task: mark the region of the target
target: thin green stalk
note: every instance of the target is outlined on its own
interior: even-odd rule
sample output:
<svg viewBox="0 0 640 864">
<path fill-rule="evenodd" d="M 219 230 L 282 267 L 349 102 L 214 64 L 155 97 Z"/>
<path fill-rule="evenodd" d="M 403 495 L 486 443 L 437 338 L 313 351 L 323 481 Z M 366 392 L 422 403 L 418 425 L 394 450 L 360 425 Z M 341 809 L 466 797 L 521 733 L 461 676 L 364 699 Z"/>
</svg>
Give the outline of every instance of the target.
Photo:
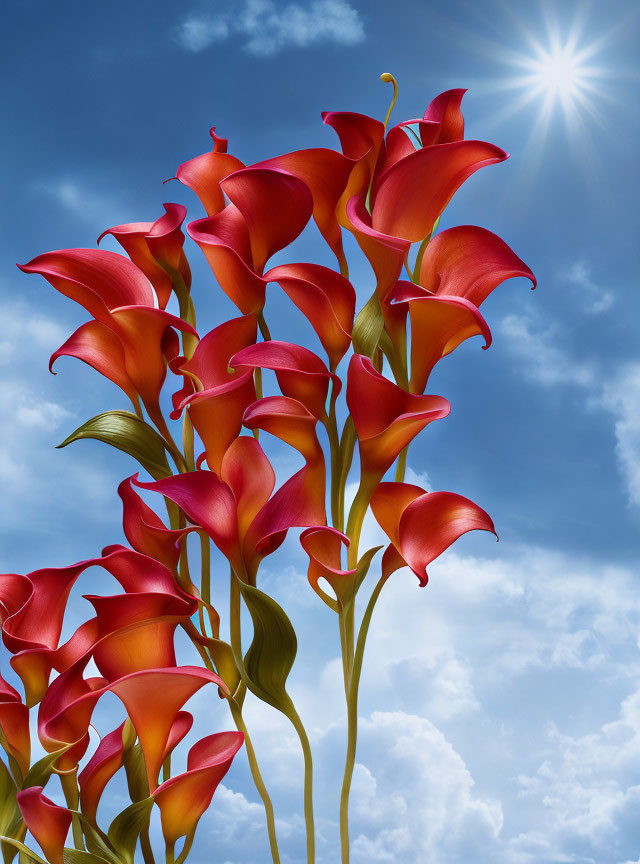
<svg viewBox="0 0 640 864">
<path fill-rule="evenodd" d="M 356 437 L 355 427 L 351 415 L 347 419 L 343 430 L 340 444 L 339 459 L 340 470 L 338 486 L 338 511 L 339 521 L 334 527 L 343 532 L 344 530 L 345 492 L 349 472 L 353 459 Z"/>
<path fill-rule="evenodd" d="M 200 536 L 201 550 L 201 584 L 200 588 L 202 600 L 207 604 L 210 604 L 211 591 L 210 586 L 210 562 L 211 558 L 210 539 L 208 535 L 203 532 L 199 532 Z"/>
<path fill-rule="evenodd" d="M 258 324 L 261 334 L 263 337 L 264 341 L 271 341 L 271 335 L 264 316 L 264 311 L 262 310 L 258 315 Z"/>
<path fill-rule="evenodd" d="M 404 480 L 406 468 L 409 445 L 406 445 L 401 452 L 398 458 L 396 467 L 395 478 L 395 482 L 403 482 Z"/>
<path fill-rule="evenodd" d="M 313 770 L 312 755 L 309 740 L 301 720 L 291 701 L 290 707 L 286 714 L 297 732 L 303 752 L 304 764 L 304 806 L 307 848 L 307 864 L 315 864 L 315 836 L 313 802 Z"/>
<path fill-rule="evenodd" d="M 350 509 L 346 533 L 350 541 L 348 552 L 348 567 L 351 569 L 357 567 L 359 542 L 364 520 L 372 494 L 380 480 L 380 476 L 361 477 L 361 481 Z"/>
<path fill-rule="evenodd" d="M 185 410 L 183 425 L 183 446 L 185 458 L 185 466 L 188 471 L 195 471 L 194 441 L 194 431 L 192 422 L 190 418 L 189 411 Z"/>
<path fill-rule="evenodd" d="M 143 858 L 145 864 L 155 864 L 155 859 L 151 845 L 149 827 L 148 825 L 141 831 L 140 838 L 140 845 Z"/>
<path fill-rule="evenodd" d="M 366 640 L 374 608 L 387 577 L 383 575 L 375 586 L 365 611 L 360 628 L 353 660 L 349 694 L 347 702 L 348 741 L 344 775 L 341 793 L 340 810 L 341 864 L 349 864 L 349 834 L 348 813 L 350 790 L 355 762 L 357 739 L 358 707 L 358 691 Z"/>
<path fill-rule="evenodd" d="M 331 400 L 329 415 L 324 419 L 330 446 L 331 476 L 331 503 L 332 523 L 334 527 L 341 531 L 344 517 L 340 510 L 340 448 L 337 427 L 335 400 Z"/>
<path fill-rule="evenodd" d="M 169 754 L 164 761 L 162 767 L 162 781 L 164 782 L 171 778 L 171 754 Z"/>
<path fill-rule="evenodd" d="M 175 864 L 175 843 L 165 843 L 165 858 L 166 864 Z"/>
<path fill-rule="evenodd" d="M 266 815 L 270 850 L 274 864 L 280 864 L 280 859 L 277 841 L 273 806 L 260 772 L 255 752 L 240 708 L 232 697 L 228 700 L 233 719 L 239 731 L 244 734 L 245 747 L 252 777 L 257 790 L 262 800 Z"/>
<path fill-rule="evenodd" d="M 77 769 L 72 772 L 66 773 L 60 775 L 60 780 L 68 810 L 74 811 L 78 811 L 79 801 L 79 793 L 77 781 Z M 79 817 L 76 813 L 72 813 L 72 834 L 75 847 L 79 850 L 85 851 L 84 838 L 81 823 Z"/>
</svg>

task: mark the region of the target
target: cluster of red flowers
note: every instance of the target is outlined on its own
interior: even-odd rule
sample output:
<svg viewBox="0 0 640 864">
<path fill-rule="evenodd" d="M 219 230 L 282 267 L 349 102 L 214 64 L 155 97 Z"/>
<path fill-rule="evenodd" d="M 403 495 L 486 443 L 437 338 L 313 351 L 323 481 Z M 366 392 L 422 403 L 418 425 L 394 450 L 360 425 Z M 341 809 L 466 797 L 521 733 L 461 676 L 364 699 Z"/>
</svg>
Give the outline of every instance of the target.
<svg viewBox="0 0 640 864">
<path fill-rule="evenodd" d="M 240 315 L 199 336 L 182 229 L 186 208 L 170 203 L 156 222 L 119 225 L 108 230 L 127 255 L 96 249 L 71 249 L 41 254 L 20 269 L 42 275 L 55 289 L 82 305 L 91 317 L 51 357 L 76 356 L 117 385 L 131 401 L 134 411 L 109 411 L 90 420 L 68 438 L 95 437 L 131 454 L 153 478 L 149 483 L 130 476 L 119 485 L 127 546 L 108 546 L 100 557 L 64 567 L 0 576 L 2 638 L 25 695 L 0 678 L 0 741 L 7 759 L 0 763 L 2 847 L 6 860 L 42 861 L 24 842 L 29 831 L 51 864 L 132 864 L 138 843 L 146 864 L 155 860 L 148 827 L 153 806 L 158 806 L 168 862 L 176 860 L 175 843 L 185 837 L 177 861 L 185 861 L 198 823 L 243 741 L 266 813 L 272 859 L 279 862 L 273 810 L 241 712 L 247 689 L 288 716 L 298 732 L 305 757 L 305 808 L 308 862 L 314 860 L 311 750 L 285 684 L 296 653 L 296 638 L 288 617 L 258 582 L 260 563 L 283 543 L 290 528 L 304 528 L 299 540 L 309 558 L 308 583 L 338 617 L 349 723 L 347 761 L 340 808 L 342 861 L 349 861 L 348 803 L 355 748 L 358 685 L 367 630 L 380 589 L 395 570 L 408 565 L 424 586 L 427 566 L 462 534 L 475 528 L 494 532 L 492 519 L 474 503 L 453 492 L 429 492 L 403 481 L 408 444 L 431 422 L 446 417 L 451 405 L 441 396 L 424 395 L 433 366 L 473 334 L 492 340 L 479 306 L 496 286 L 509 277 L 534 275 L 501 239 L 481 227 L 464 225 L 436 233 L 441 214 L 458 187 L 479 168 L 507 159 L 505 151 L 481 141 L 465 140 L 460 105 L 464 90 L 451 90 L 435 98 L 422 117 L 393 126 L 356 113 L 327 112 L 322 119 L 337 132 L 342 151 L 320 148 L 292 152 L 246 167 L 212 130 L 214 149 L 179 166 L 176 178 L 195 192 L 208 214 L 186 228 Z M 238 731 L 212 733 L 190 748 L 186 771 L 171 777 L 171 754 L 191 728 L 193 717 L 182 708 L 194 693 L 210 682 L 227 702 Z M 271 339 L 264 312 L 267 287 L 277 283 L 312 326 L 328 360 L 300 345 Z M 123 591 L 113 596 L 88 596 L 96 614 L 60 645 L 65 610 L 72 587 L 84 570 L 99 566 L 117 579 Z M 389 541 L 364 617 L 356 629 L 354 603 L 378 550 L 359 550 L 362 522 L 369 507 Z M 266 264 L 300 235 L 312 219 L 337 260 L 337 269 L 310 263 Z M 231 566 L 230 642 L 223 641 L 210 583 L 210 540 Z M 352 234 L 375 274 L 375 290 L 358 314 L 343 245 L 343 230 Z M 126 722 L 104 736 L 88 760 L 92 712 L 104 693 L 114 692 L 125 706 Z M 259 440 L 260 432 L 275 436 L 301 454 L 305 465 L 280 485 Z M 132 802 L 105 832 L 98 824 L 99 803 L 106 785 L 123 768 Z M 177 446 L 163 411 L 161 393 L 168 371 L 173 385 L 171 420 L 182 420 L 182 446 Z M 202 666 L 178 666 L 174 642 L 178 628 L 192 641 Z M 31 766 L 29 709 L 38 706 L 38 738 L 47 755 Z M 345 519 L 345 489 L 357 447 L 360 469 L 359 489 Z M 164 495 L 169 525 L 139 496 L 137 487 Z M 200 536 L 201 581 L 190 573 L 187 535 Z M 67 805 L 59 806 L 43 795 L 43 786 L 58 775 Z M 254 631 L 249 649 L 242 646 L 241 605 L 250 611 Z M 263 370 L 274 372 L 280 395 L 262 396 Z M 344 411 L 339 366 L 347 364 Z M 71 828 L 75 850 L 65 847 Z M 383 480 L 395 463 L 395 480 Z"/>
</svg>

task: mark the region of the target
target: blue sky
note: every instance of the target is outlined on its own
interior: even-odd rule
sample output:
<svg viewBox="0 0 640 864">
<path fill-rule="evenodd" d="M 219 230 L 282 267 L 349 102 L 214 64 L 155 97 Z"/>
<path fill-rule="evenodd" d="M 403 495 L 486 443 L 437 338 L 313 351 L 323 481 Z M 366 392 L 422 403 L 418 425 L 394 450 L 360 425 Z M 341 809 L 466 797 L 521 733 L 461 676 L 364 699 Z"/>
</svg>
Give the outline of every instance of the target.
<svg viewBox="0 0 640 864">
<path fill-rule="evenodd" d="M 596 4 L 513 2 L 409 2 L 236 0 L 227 4 L 150 2 L 97 4 L 7 0 L 0 86 L 4 125 L 0 251 L 0 394 L 1 570 L 22 572 L 94 556 L 106 544 L 122 541 L 117 483 L 136 469 L 127 458 L 86 441 L 58 452 L 52 447 L 90 415 L 124 405 L 124 397 L 82 364 L 62 359 L 55 379 L 47 373 L 48 357 L 86 316 L 42 281 L 19 274 L 14 265 L 50 249 L 89 245 L 109 225 L 157 218 L 164 199 L 186 203 L 191 220 L 203 215 L 196 199 L 177 183 L 160 185 L 182 161 L 207 149 L 212 123 L 246 164 L 301 147 L 338 145 L 319 117 L 322 110 L 355 110 L 383 118 L 390 94 L 378 75 L 391 70 L 401 84 L 395 119 L 416 116 L 441 90 L 463 86 L 467 137 L 491 141 L 513 154 L 508 161 L 475 174 L 448 207 L 441 225 L 478 224 L 500 234 L 535 271 L 540 287 L 532 293 L 524 280 L 505 283 L 482 307 L 495 339 L 487 353 L 472 339 L 436 368 L 429 390 L 451 400 L 452 416 L 430 427 L 410 454 L 410 477 L 469 496 L 492 514 L 501 540 L 468 535 L 432 567 L 429 587 L 420 591 L 412 574 L 398 573 L 380 601 L 367 651 L 353 805 L 353 864 L 492 862 L 499 864 L 638 864 L 640 860 L 640 655 L 639 651 L 640 377 L 637 231 L 638 20 L 625 0 Z M 300 635 L 300 651 L 291 690 L 313 738 L 318 768 L 319 863 L 336 861 L 335 779 L 341 769 L 345 733 L 335 623 L 306 586 L 303 558 L 293 538 L 267 565 L 263 583 L 285 605 Z M 201 826 L 193 860 L 238 864 L 267 860 L 261 809 L 240 756 Z M 247 716 L 276 806 L 285 862 L 304 860 L 297 750 L 289 729 L 269 708 L 253 704 Z M 597 88 L 573 124 L 557 98 L 542 132 L 543 92 L 521 105 L 531 88 L 513 88 L 535 40 L 547 48 L 555 31 L 563 44 L 572 31 Z M 188 245 L 202 330 L 235 313 L 216 286 L 198 248 Z M 271 329 L 281 339 L 296 337 L 302 327 L 284 299 L 273 293 L 267 310 Z M 231 726 L 206 691 L 194 701 L 203 712 L 199 734 Z M 90 570 L 79 582 L 67 629 L 84 613 L 81 594 L 108 586 L 103 576 Z M 301 259 L 332 263 L 311 229 L 295 245 Z M 354 252 L 352 274 L 360 299 L 371 293 L 372 274 Z M 278 470 L 291 470 L 284 451 L 272 448 Z M 117 709 L 115 698 L 102 709 L 106 724 Z"/>
</svg>

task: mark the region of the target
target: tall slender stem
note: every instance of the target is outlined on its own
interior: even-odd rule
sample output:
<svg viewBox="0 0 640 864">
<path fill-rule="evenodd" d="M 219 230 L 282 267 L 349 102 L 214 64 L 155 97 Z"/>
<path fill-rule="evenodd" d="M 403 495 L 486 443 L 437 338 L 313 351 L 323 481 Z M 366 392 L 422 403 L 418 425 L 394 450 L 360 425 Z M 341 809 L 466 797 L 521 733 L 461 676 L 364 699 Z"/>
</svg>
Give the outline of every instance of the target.
<svg viewBox="0 0 640 864">
<path fill-rule="evenodd" d="M 358 692 L 367 635 L 374 608 L 387 577 L 383 575 L 375 586 L 365 611 L 359 632 L 354 655 L 347 703 L 348 741 L 344 775 L 341 793 L 340 808 L 341 864 L 349 864 L 349 828 L 348 817 L 349 797 L 355 762 L 357 739 L 358 701 Z"/>
<path fill-rule="evenodd" d="M 79 793 L 77 781 L 77 769 L 72 772 L 60 774 L 60 780 L 66 803 L 69 810 L 73 811 L 77 811 L 79 803 Z M 85 851 L 83 832 L 79 817 L 74 812 L 72 815 L 72 832 L 74 844 L 77 850 Z"/>
<path fill-rule="evenodd" d="M 395 482 L 403 482 L 404 480 L 406 468 L 409 445 L 406 445 L 401 452 L 398 458 L 396 467 L 395 478 Z"/>
<path fill-rule="evenodd" d="M 315 864 L 315 836 L 313 802 L 313 770 L 312 755 L 309 740 L 301 720 L 292 702 L 286 713 L 298 735 L 303 752 L 304 764 L 304 804 L 307 850 L 307 864 Z"/>
<path fill-rule="evenodd" d="M 241 709 L 232 697 L 228 700 L 232 716 L 237 727 L 244 735 L 245 747 L 253 781 L 262 800 L 266 815 L 270 850 L 274 864 L 280 864 L 280 859 L 277 841 L 273 806 L 260 772 L 254 748 L 242 715 Z"/>
</svg>

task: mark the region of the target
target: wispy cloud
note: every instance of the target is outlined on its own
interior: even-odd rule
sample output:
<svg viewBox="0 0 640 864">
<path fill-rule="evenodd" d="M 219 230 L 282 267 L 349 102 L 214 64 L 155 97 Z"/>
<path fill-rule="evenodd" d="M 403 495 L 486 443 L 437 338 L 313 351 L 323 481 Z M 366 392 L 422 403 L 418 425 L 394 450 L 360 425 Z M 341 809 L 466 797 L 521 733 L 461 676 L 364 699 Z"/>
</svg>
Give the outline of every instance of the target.
<svg viewBox="0 0 640 864">
<path fill-rule="evenodd" d="M 604 289 L 591 278 L 591 271 L 586 261 L 581 260 L 573 263 L 566 272 L 565 277 L 568 283 L 580 291 L 580 307 L 583 311 L 593 315 L 599 314 L 607 310 L 613 305 L 615 298 L 613 292 Z"/>
<path fill-rule="evenodd" d="M 601 403 L 604 408 L 612 412 L 615 418 L 616 454 L 621 472 L 625 478 L 630 502 L 640 506 L 640 363 L 629 365 L 620 371 L 617 376 L 605 384 L 603 389 Z"/>
<path fill-rule="evenodd" d="M 501 330 L 507 341 L 509 349 L 521 362 L 523 372 L 530 379 L 544 386 L 568 385 L 589 386 L 594 382 L 595 370 L 591 364 L 574 359 L 560 347 L 557 327 L 537 328 L 532 320 L 526 316 L 509 315 L 501 322 Z"/>
<path fill-rule="evenodd" d="M 211 14 L 194 12 L 183 20 L 177 31 L 177 39 L 184 49 L 196 53 L 234 36 L 240 38 L 246 50 L 257 56 L 269 56 L 287 48 L 302 48 L 315 43 L 332 42 L 343 45 L 355 45 L 364 39 L 364 26 L 358 11 L 345 0 L 316 0 L 304 5 L 296 3 L 277 4 L 272 0 L 244 0 L 239 6 L 221 13 Z"/>
</svg>

